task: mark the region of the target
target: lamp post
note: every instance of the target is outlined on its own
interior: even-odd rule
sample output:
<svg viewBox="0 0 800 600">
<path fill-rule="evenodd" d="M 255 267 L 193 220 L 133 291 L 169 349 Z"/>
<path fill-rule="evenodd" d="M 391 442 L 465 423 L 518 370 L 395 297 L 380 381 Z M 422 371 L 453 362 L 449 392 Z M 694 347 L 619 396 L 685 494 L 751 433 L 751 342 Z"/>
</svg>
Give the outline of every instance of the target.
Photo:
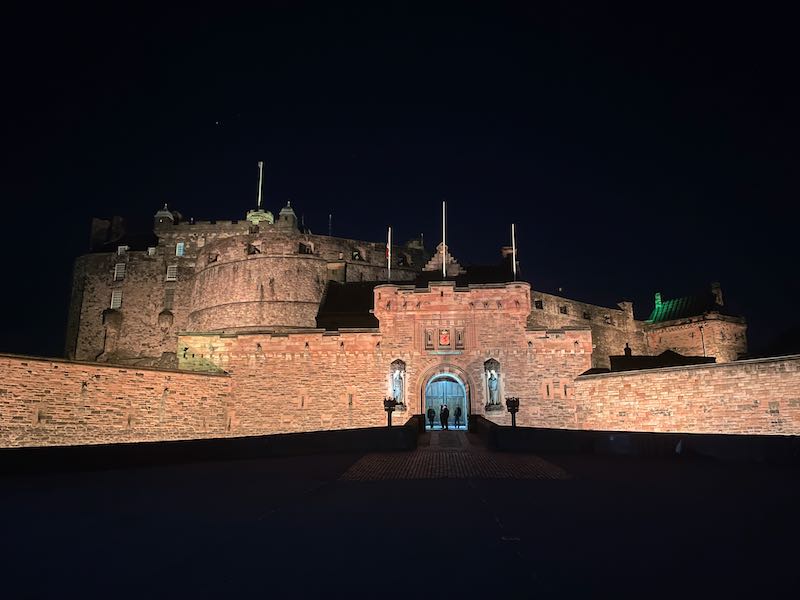
<svg viewBox="0 0 800 600">
<path fill-rule="evenodd" d="M 512 422 L 512 427 L 516 428 L 516 421 L 515 416 L 519 409 L 519 397 L 506 397 L 506 404 L 508 412 L 511 414 Z"/>
<path fill-rule="evenodd" d="M 383 402 L 384 408 L 387 413 L 387 426 L 392 428 L 392 414 L 398 404 L 397 400 L 391 397 L 385 397 Z"/>
</svg>

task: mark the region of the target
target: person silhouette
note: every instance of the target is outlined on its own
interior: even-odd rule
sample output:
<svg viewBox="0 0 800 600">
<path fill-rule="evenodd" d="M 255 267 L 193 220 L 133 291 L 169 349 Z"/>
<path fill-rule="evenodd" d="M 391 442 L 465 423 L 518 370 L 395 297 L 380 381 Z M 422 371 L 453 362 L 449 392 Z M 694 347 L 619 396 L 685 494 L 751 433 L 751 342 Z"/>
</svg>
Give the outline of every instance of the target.
<svg viewBox="0 0 800 600">
<path fill-rule="evenodd" d="M 436 411 L 433 407 L 429 407 L 427 411 L 427 417 L 430 424 L 430 428 L 433 429 L 434 427 L 434 420 L 436 415 Z"/>
<path fill-rule="evenodd" d="M 454 423 L 455 427 L 459 427 L 461 423 L 462 411 L 461 407 L 460 405 L 455 407 L 454 414 Z"/>
<path fill-rule="evenodd" d="M 448 429 L 449 410 L 446 404 L 442 406 L 440 413 L 440 420 L 442 429 Z"/>
</svg>

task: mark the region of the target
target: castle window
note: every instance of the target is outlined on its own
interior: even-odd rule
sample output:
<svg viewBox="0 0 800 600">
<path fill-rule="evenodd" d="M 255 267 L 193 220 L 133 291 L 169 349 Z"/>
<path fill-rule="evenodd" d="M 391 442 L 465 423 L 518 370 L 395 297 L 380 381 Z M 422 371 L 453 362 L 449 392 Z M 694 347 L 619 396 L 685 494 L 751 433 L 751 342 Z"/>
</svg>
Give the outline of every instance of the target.
<svg viewBox="0 0 800 600">
<path fill-rule="evenodd" d="M 183 242 L 178 242 L 176 245 L 175 255 L 180 257 L 184 256 L 185 250 L 185 243 Z"/>
<path fill-rule="evenodd" d="M 355 249 L 354 251 L 353 249 L 351 256 L 352 256 L 352 260 L 357 261 L 361 261 L 365 260 L 362 253 L 359 249 Z"/>
<path fill-rule="evenodd" d="M 174 299 L 175 289 L 166 289 L 164 297 L 164 308 L 168 310 L 172 310 L 174 303 Z"/>
<path fill-rule="evenodd" d="M 122 301 L 122 290 L 114 290 L 112 291 L 110 307 L 112 309 L 117 309 L 121 307 Z"/>
<path fill-rule="evenodd" d="M 612 325 L 613 323 L 610 315 L 604 315 L 604 322 L 607 324 Z"/>
<path fill-rule="evenodd" d="M 534 307 L 537 309 L 543 309 L 543 300 L 534 300 Z"/>
<path fill-rule="evenodd" d="M 583 318 L 587 320 L 591 319 L 591 315 L 590 312 L 586 311 L 584 311 L 583 314 Z"/>
<path fill-rule="evenodd" d="M 156 247 L 148 247 L 147 250 L 147 256 L 152 257 L 156 255 Z"/>
<path fill-rule="evenodd" d="M 120 281 L 125 278 L 126 270 L 126 265 L 124 262 L 115 264 L 113 280 L 116 281 Z"/>
<path fill-rule="evenodd" d="M 125 245 L 122 245 L 117 247 L 117 255 L 120 256 L 124 256 L 129 249 L 129 246 Z"/>
<path fill-rule="evenodd" d="M 559 307 L 559 311 L 560 313 L 565 315 L 568 314 L 568 309 L 566 305 L 563 305 Z"/>
<path fill-rule="evenodd" d="M 168 265 L 166 272 L 166 281 L 177 281 L 177 265 Z"/>
</svg>

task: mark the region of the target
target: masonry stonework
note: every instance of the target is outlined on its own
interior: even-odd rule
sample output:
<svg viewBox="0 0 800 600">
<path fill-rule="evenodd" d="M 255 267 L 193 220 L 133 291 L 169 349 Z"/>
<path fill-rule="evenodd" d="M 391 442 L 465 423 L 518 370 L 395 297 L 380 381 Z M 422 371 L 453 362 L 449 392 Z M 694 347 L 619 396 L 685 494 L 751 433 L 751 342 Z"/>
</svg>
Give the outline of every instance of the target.
<svg viewBox="0 0 800 600">
<path fill-rule="evenodd" d="M 0 447 L 32 446 L 58 446 L 223 437 L 231 434 L 229 413 L 231 382 L 228 376 L 141 368 L 133 368 L 41 358 L 0 355 L 0 370 L 4 374 L 0 389 Z"/>
<path fill-rule="evenodd" d="M 800 355 L 706 365 L 699 365 L 581 376 L 576 381 L 576 427 L 582 429 L 634 431 L 750 434 L 800 434 Z"/>
<path fill-rule="evenodd" d="M 288 204 L 276 219 L 262 210 L 248 212 L 249 221 L 187 222 L 165 208 L 155 214 L 154 235 L 145 240 L 123 236 L 121 219 L 93 222 L 92 237 L 97 250 L 75 260 L 65 360 L 0 355 L 0 446 L 71 445 L 257 435 L 385 425 L 384 398 L 400 394 L 396 422 L 425 411 L 427 384 L 443 378 L 462 385 L 467 415 L 481 415 L 502 425 L 511 423 L 503 402 L 508 396 L 521 399 L 517 422 L 524 426 L 598 430 L 800 434 L 799 357 L 751 361 L 738 360 L 747 352 L 745 320 L 725 313 L 720 287 L 714 283 L 711 297 L 663 300 L 658 293 L 649 319 L 636 320 L 630 301 L 606 308 L 534 290 L 529 283 L 500 278 L 478 281 L 440 244 L 432 258 L 418 239 L 392 248 L 392 280 L 389 284 L 386 244 L 311 234 L 300 226 Z M 715 357 L 716 364 L 594 375 L 625 349 L 635 354 L 654 355 L 670 350 L 689 356 Z M 435 280 L 444 263 L 448 271 L 444 281 Z"/>
</svg>

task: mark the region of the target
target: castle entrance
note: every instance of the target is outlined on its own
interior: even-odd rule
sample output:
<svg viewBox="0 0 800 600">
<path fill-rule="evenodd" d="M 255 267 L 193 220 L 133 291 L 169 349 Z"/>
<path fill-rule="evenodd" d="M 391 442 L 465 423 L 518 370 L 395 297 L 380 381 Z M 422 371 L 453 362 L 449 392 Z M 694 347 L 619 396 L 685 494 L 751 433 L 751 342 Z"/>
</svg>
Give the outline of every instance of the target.
<svg viewBox="0 0 800 600">
<path fill-rule="evenodd" d="M 448 429 L 466 429 L 467 423 L 468 408 L 466 387 L 459 377 L 451 373 L 435 374 L 428 382 L 425 389 L 425 404 L 423 413 L 426 420 L 426 428 L 430 430 L 430 423 L 427 417 L 428 411 L 431 407 L 435 411 L 434 424 L 434 429 L 441 429 L 440 416 L 441 407 L 447 405 L 449 412 Z"/>
</svg>

